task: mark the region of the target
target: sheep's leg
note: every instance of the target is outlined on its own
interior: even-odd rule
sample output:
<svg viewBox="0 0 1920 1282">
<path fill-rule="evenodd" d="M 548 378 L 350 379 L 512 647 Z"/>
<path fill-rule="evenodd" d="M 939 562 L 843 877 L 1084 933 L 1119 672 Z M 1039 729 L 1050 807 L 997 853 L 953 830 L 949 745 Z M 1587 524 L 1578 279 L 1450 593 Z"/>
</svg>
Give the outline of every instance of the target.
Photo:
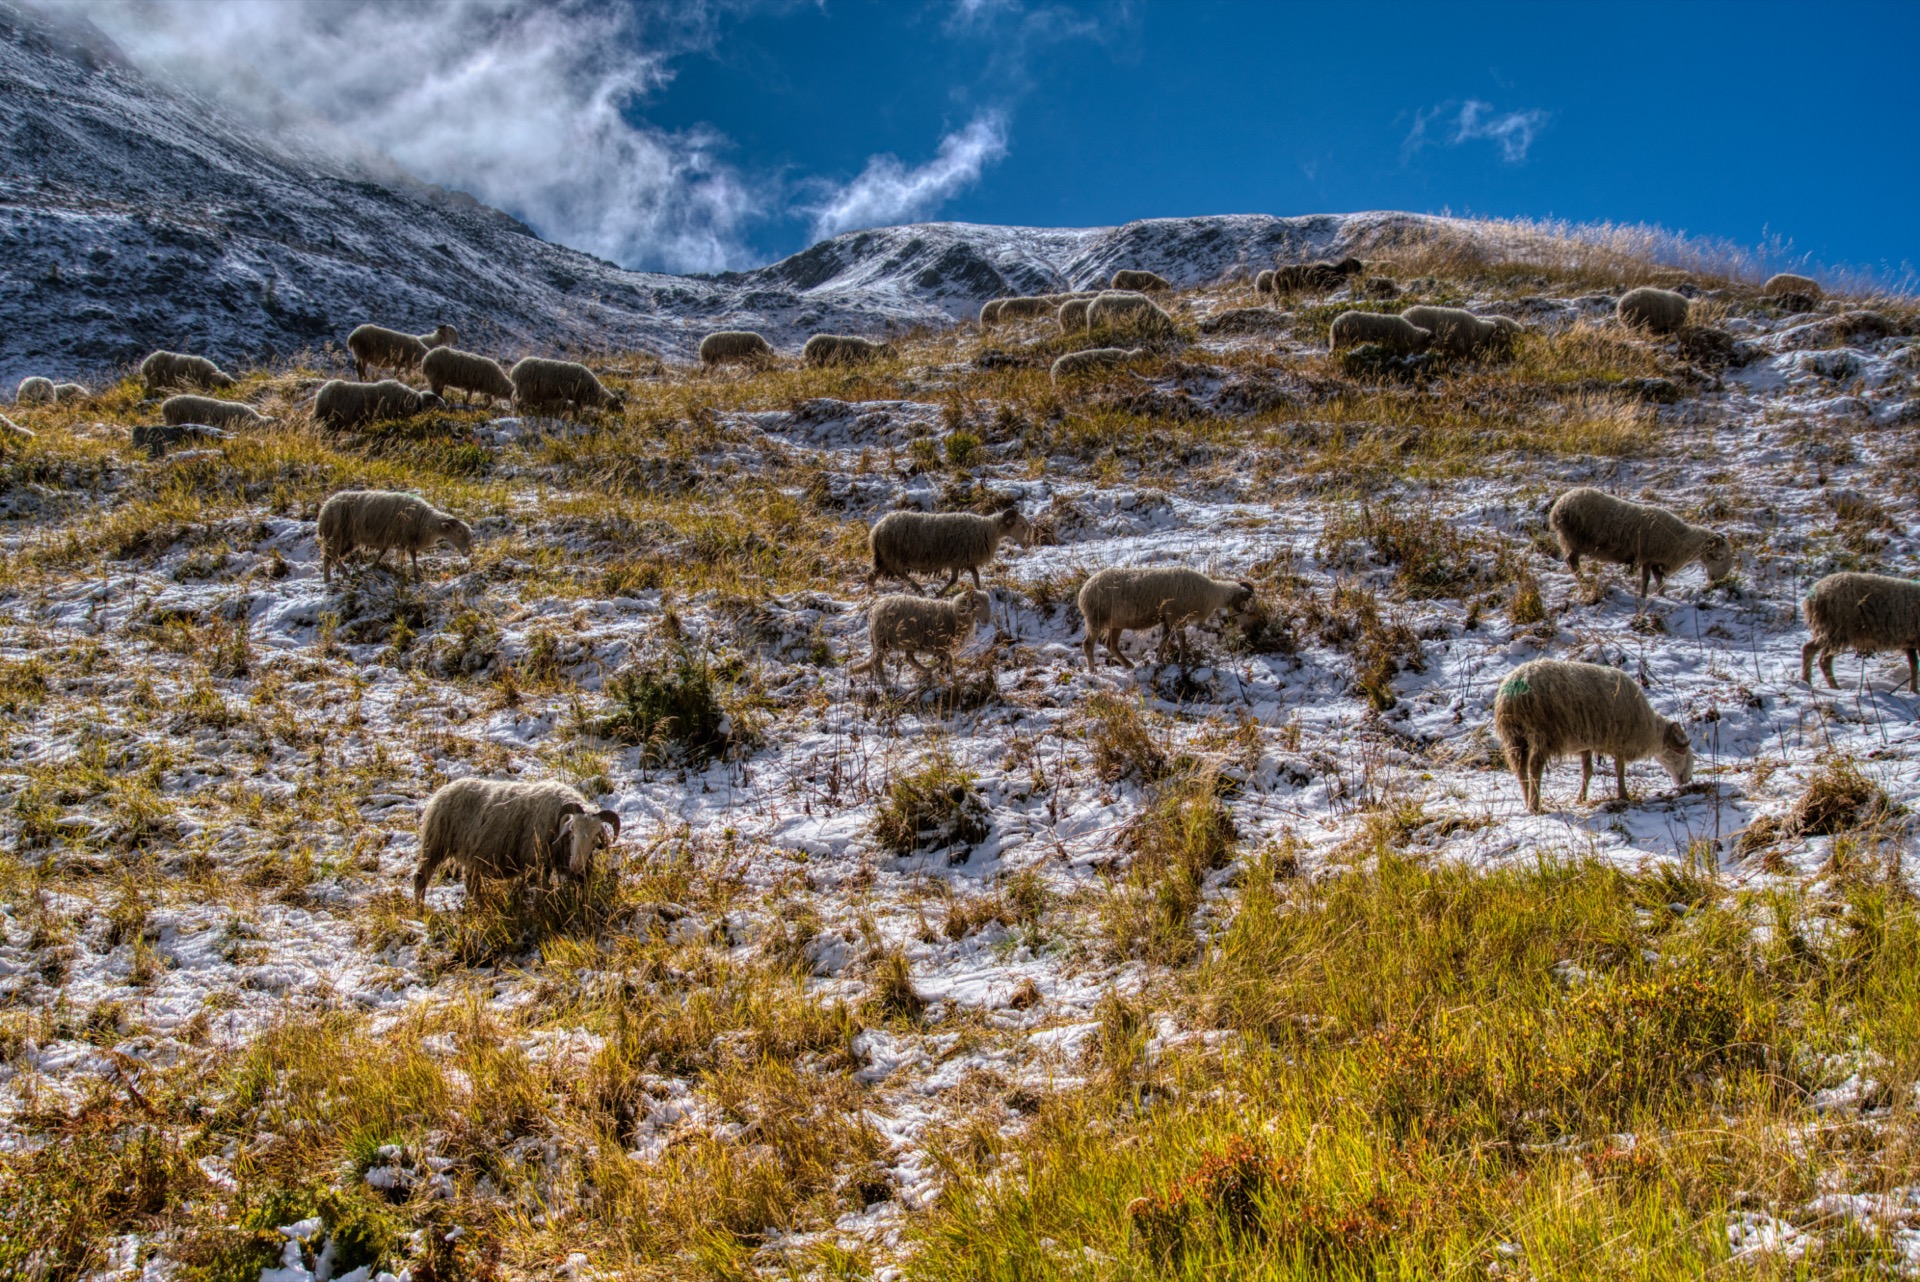
<svg viewBox="0 0 1920 1282">
<path fill-rule="evenodd" d="M 1121 628 L 1109 628 L 1106 645 L 1112 659 L 1125 669 L 1130 670 L 1134 667 L 1133 663 L 1126 659 L 1120 647 Z"/>
<path fill-rule="evenodd" d="M 1833 672 L 1833 665 L 1834 651 L 1823 648 L 1820 657 L 1820 667 L 1830 688 L 1838 690 L 1839 686 Z"/>
<path fill-rule="evenodd" d="M 961 569 L 955 568 L 950 571 L 948 581 L 934 592 L 934 596 L 944 596 L 957 582 Z"/>
<path fill-rule="evenodd" d="M 1614 758 L 1617 788 L 1617 798 L 1623 802 L 1629 799 L 1626 780 L 1625 769 L 1626 762 L 1625 757 L 1617 754 Z"/>
<path fill-rule="evenodd" d="M 1096 637 L 1094 629 L 1089 627 L 1082 647 L 1087 670 L 1091 674 L 1094 670 L 1094 656 L 1096 645 Z"/>
<path fill-rule="evenodd" d="M 1649 582 L 1651 576 L 1651 568 L 1643 564 L 1640 568 L 1640 578 L 1639 599 L 1643 607 L 1648 594 Z"/>
<path fill-rule="evenodd" d="M 915 652 L 909 649 L 902 652 L 906 662 L 912 666 L 922 679 L 923 683 L 933 680 L 933 673 L 920 662 Z"/>
<path fill-rule="evenodd" d="M 1820 648 L 1820 642 L 1816 640 L 1811 640 L 1802 647 L 1802 681 L 1810 685 L 1813 664 Z"/>
<path fill-rule="evenodd" d="M 424 849 L 414 877 L 414 897 L 417 904 L 424 907 L 424 894 L 430 883 L 437 866 L 443 861 L 444 853 L 436 849 Z"/>
<path fill-rule="evenodd" d="M 1593 755 L 1591 750 L 1581 752 L 1581 786 L 1578 798 L 1579 803 L 1585 804 L 1588 800 L 1590 780 L 1593 768 Z"/>
<path fill-rule="evenodd" d="M 971 576 L 975 590 L 981 590 L 982 583 L 977 565 L 968 567 Z"/>
<path fill-rule="evenodd" d="M 1527 802 L 1529 811 L 1537 814 L 1542 812 L 1542 779 L 1548 760 L 1548 753 L 1539 745 L 1530 745 L 1527 767 L 1529 778 L 1527 789 Z"/>
<path fill-rule="evenodd" d="M 1906 652 L 1910 668 L 1909 688 L 1920 695 L 1920 649 L 1909 647 Z"/>
<path fill-rule="evenodd" d="M 1580 562 L 1581 557 L 1579 552 L 1575 551 L 1569 551 L 1566 556 L 1567 563 L 1571 572 L 1578 573 Z"/>
</svg>

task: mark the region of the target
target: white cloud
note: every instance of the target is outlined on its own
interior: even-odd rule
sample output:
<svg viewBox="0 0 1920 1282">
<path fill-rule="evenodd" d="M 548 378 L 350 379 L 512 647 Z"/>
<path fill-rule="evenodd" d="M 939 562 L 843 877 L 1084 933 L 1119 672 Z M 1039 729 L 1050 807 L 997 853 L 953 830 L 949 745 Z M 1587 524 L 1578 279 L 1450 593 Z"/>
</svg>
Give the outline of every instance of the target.
<svg viewBox="0 0 1920 1282">
<path fill-rule="evenodd" d="M 1550 112 L 1534 109 L 1496 113 L 1491 104 L 1470 98 L 1463 102 L 1450 101 L 1416 113 L 1413 127 L 1403 144 L 1403 152 L 1409 154 L 1433 143 L 1456 146 L 1469 141 L 1486 140 L 1497 144 L 1505 161 L 1514 165 L 1524 161 L 1535 138 L 1550 120 Z M 1440 125 L 1442 136 L 1436 136 L 1428 127 Z"/>
<path fill-rule="evenodd" d="M 847 185 L 831 192 L 805 211 L 813 215 L 813 237 L 818 240 L 849 230 L 911 221 L 920 218 L 977 181 L 986 165 L 1002 157 L 1007 151 L 1007 123 L 999 112 L 986 112 L 941 140 L 936 156 L 927 163 L 909 170 L 895 155 L 872 156 L 861 174 Z"/>
</svg>

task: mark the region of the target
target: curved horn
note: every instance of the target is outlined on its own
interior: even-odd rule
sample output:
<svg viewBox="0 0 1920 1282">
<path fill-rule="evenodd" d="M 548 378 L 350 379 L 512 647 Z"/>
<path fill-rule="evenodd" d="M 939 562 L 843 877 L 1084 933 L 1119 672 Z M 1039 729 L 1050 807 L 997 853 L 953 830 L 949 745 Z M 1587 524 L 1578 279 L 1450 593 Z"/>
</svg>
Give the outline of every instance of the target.
<svg viewBox="0 0 1920 1282">
<path fill-rule="evenodd" d="M 609 809 L 604 809 L 599 812 L 599 819 L 612 828 L 614 838 L 618 838 L 621 828 L 621 816 L 616 812 Z"/>
<path fill-rule="evenodd" d="M 562 816 L 582 814 L 587 813 L 584 805 L 576 802 L 565 802 L 558 812 Z"/>
</svg>

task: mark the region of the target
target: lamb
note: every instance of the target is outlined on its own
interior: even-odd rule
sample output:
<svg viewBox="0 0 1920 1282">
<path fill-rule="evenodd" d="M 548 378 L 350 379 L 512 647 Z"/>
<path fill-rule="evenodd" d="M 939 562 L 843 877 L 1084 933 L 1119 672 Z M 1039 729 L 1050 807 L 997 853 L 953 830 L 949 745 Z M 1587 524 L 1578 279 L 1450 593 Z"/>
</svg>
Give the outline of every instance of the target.
<svg viewBox="0 0 1920 1282">
<path fill-rule="evenodd" d="M 809 338 L 802 351 L 802 364 L 813 367 L 838 364 L 845 365 L 865 364 L 883 358 L 890 358 L 896 354 L 893 345 L 856 336 L 825 334 L 816 334 Z"/>
<path fill-rule="evenodd" d="M 772 364 L 776 358 L 775 350 L 763 336 L 753 331 L 720 331 L 706 335 L 699 347 L 699 356 L 702 364 L 709 367 L 727 363 L 742 363 L 762 367 Z"/>
<path fill-rule="evenodd" d="M 1087 327 L 1087 313 L 1091 300 L 1083 298 L 1069 299 L 1060 305 L 1056 314 L 1063 334 L 1070 334 L 1084 331 Z"/>
<path fill-rule="evenodd" d="M 29 376 L 22 379 L 17 388 L 14 400 L 15 405 L 50 404 L 56 400 L 54 383 L 49 379 L 39 376 Z"/>
<path fill-rule="evenodd" d="M 1831 573 L 1814 584 L 1803 606 L 1812 638 L 1802 649 L 1802 679 L 1810 684 L 1812 665 L 1817 655 L 1829 688 L 1839 688 L 1832 669 L 1833 653 L 1847 647 L 1864 656 L 1903 649 L 1909 662 L 1909 685 L 1920 694 L 1920 583 L 1890 576 L 1856 572 Z"/>
<path fill-rule="evenodd" d="M 1089 302 L 1087 313 L 1088 327 L 1122 330 L 1143 338 L 1170 338 L 1177 334 L 1174 319 L 1145 295 L 1137 292 L 1105 291 Z"/>
<path fill-rule="evenodd" d="M 388 491 L 341 491 L 328 498 L 318 513 L 317 534 L 323 556 L 323 582 L 330 585 L 333 565 L 360 549 L 375 552 L 375 564 L 380 564 L 390 548 L 409 553 L 413 572 L 417 577 L 419 553 L 443 541 L 469 557 L 472 550 L 472 531 L 467 524 L 413 495 Z"/>
<path fill-rule="evenodd" d="M 1582 763 L 1581 804 L 1587 801 L 1595 752 L 1614 757 L 1618 798 L 1627 800 L 1626 763 L 1652 756 L 1666 768 L 1676 788 L 1686 785 L 1692 777 L 1693 753 L 1685 727 L 1654 712 L 1641 688 L 1623 671 L 1594 664 L 1540 658 L 1515 668 L 1500 686 L 1494 702 L 1493 721 L 1509 766 L 1520 781 L 1528 811 L 1541 813 L 1541 777 L 1551 760 L 1578 752 Z"/>
<path fill-rule="evenodd" d="M 1434 338 L 1433 332 L 1399 316 L 1350 310 L 1342 313 L 1333 320 L 1330 333 L 1332 350 L 1368 343 L 1378 344 L 1394 355 L 1414 354 L 1426 350 Z"/>
<path fill-rule="evenodd" d="M 420 363 L 420 369 L 434 395 L 444 397 L 450 388 L 463 392 L 463 404 L 469 404 L 476 393 L 492 401 L 511 401 L 516 390 L 507 372 L 498 362 L 482 355 L 448 346 L 437 346 L 428 351 Z"/>
<path fill-rule="evenodd" d="M 1025 545 L 1032 536 L 1031 523 L 1014 504 L 991 516 L 968 513 L 932 514 L 899 510 L 886 515 L 870 529 L 869 544 L 873 567 L 867 581 L 870 586 L 883 576 L 904 579 L 917 593 L 922 589 L 912 576 L 916 572 L 949 571 L 949 580 L 936 591 L 943 592 L 954 585 L 963 570 L 971 574 L 976 589 L 981 586 L 979 568 L 992 560 L 1001 541 L 1010 538 Z"/>
<path fill-rule="evenodd" d="M 53 390 L 55 402 L 63 404 L 69 402 L 83 400 L 91 395 L 90 390 L 83 384 L 72 382 L 62 382 L 54 385 Z"/>
<path fill-rule="evenodd" d="M 190 394 L 177 394 L 166 399 L 161 406 L 162 421 L 169 425 L 204 424 L 227 429 L 238 427 L 261 427 L 275 422 L 272 417 L 262 415 L 249 405 Z"/>
<path fill-rule="evenodd" d="M 1088 631 L 1082 648 L 1089 673 L 1093 671 L 1096 642 L 1103 634 L 1110 657 L 1128 670 L 1134 666 L 1119 650 L 1123 630 L 1143 630 L 1159 624 L 1164 630 L 1157 651 L 1158 662 L 1167 663 L 1175 635 L 1191 623 L 1202 622 L 1224 608 L 1237 621 L 1250 621 L 1259 613 L 1252 584 L 1244 579 L 1217 579 L 1183 566 L 1108 567 L 1089 576 L 1076 598 Z"/>
<path fill-rule="evenodd" d="M 1139 270 L 1118 270 L 1113 275 L 1110 283 L 1113 290 L 1160 292 L 1170 291 L 1172 286 L 1166 279 L 1151 271 Z"/>
<path fill-rule="evenodd" d="M 205 390 L 227 389 L 236 386 L 236 380 L 203 357 L 162 350 L 153 352 L 143 360 L 140 370 L 148 395 L 154 395 L 167 388 L 180 387 L 195 387 Z"/>
<path fill-rule="evenodd" d="M 876 671 L 881 685 L 889 684 L 888 657 L 898 652 L 925 680 L 933 677 L 917 656 L 929 652 L 950 676 L 955 654 L 972 638 L 977 624 L 988 617 L 990 598 L 983 591 L 965 590 L 951 599 L 930 599 L 922 595 L 892 594 L 881 597 L 870 607 L 868 616 L 871 653 L 866 660 L 849 668 L 849 672 Z"/>
<path fill-rule="evenodd" d="M 1056 385 L 1078 376 L 1115 367 L 1147 355 L 1144 348 L 1101 347 L 1068 353 L 1056 359 L 1051 368 L 1051 378 Z"/>
<path fill-rule="evenodd" d="M 1762 296 L 1792 311 L 1810 311 L 1824 296 L 1824 291 L 1818 283 L 1807 276 L 1790 273 L 1777 273 L 1767 280 L 1762 289 Z"/>
<path fill-rule="evenodd" d="M 436 394 L 419 392 L 395 380 L 366 383 L 330 380 L 319 389 L 314 402 L 315 417 L 323 425 L 339 430 L 346 430 L 377 421 L 409 417 L 430 409 L 444 408 L 445 402 Z"/>
<path fill-rule="evenodd" d="M 606 388 L 587 367 L 579 363 L 527 356 L 516 363 L 510 372 L 516 410 L 525 413 L 593 409 L 625 410 L 625 402 L 622 396 Z"/>
<path fill-rule="evenodd" d="M 1734 559 L 1730 542 L 1723 534 L 1687 523 L 1665 509 L 1617 498 L 1590 487 L 1579 487 L 1560 496 L 1549 510 L 1548 520 L 1571 570 L 1578 571 L 1581 556 L 1641 569 L 1639 597 L 1644 604 L 1650 579 L 1663 588 L 1665 576 L 1697 561 L 1704 566 L 1710 582 L 1723 578 L 1733 569 Z"/>
<path fill-rule="evenodd" d="M 443 324 L 427 334 L 413 335 L 371 324 L 361 324 L 349 334 L 347 346 L 354 359 L 356 378 L 365 382 L 369 371 L 382 370 L 403 373 L 419 369 L 429 349 L 455 345 L 459 335 L 452 325 Z"/>
<path fill-rule="evenodd" d="M 1349 257 L 1338 262 L 1320 262 L 1279 267 L 1275 269 L 1267 287 L 1276 294 L 1288 294 L 1298 292 L 1326 293 L 1341 288 L 1354 276 L 1363 275 L 1366 270 L 1365 263 L 1355 258 Z"/>
<path fill-rule="evenodd" d="M 530 782 L 465 778 L 441 786 L 428 801 L 421 819 L 421 852 L 414 879 L 414 900 L 421 905 L 437 866 L 449 862 L 458 868 L 471 887 L 475 879 L 513 880 L 537 873 L 543 890 L 563 858 L 565 874 L 582 881 L 589 875 L 596 852 L 618 840 L 622 821 L 615 811 L 596 808 L 577 790 L 555 781 Z"/>
<path fill-rule="evenodd" d="M 1432 349 L 1448 356 L 1469 357 L 1510 351 L 1521 328 L 1515 320 L 1502 316 L 1480 318 L 1463 309 L 1428 306 L 1414 306 L 1403 310 L 1400 316 L 1416 326 L 1432 332 Z"/>
<path fill-rule="evenodd" d="M 1640 287 L 1625 293 L 1617 304 L 1617 316 L 1626 325 L 1661 334 L 1675 332 L 1687 324 L 1690 302 L 1685 296 L 1671 291 L 1650 287 Z"/>
</svg>

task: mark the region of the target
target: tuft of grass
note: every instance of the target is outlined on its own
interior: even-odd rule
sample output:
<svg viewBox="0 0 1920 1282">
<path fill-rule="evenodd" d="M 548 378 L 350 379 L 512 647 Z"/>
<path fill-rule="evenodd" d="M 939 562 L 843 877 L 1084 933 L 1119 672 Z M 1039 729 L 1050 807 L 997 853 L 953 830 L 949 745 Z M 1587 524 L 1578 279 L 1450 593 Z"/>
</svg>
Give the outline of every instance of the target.
<svg viewBox="0 0 1920 1282">
<path fill-rule="evenodd" d="M 880 848 L 900 858 L 922 851 L 955 850 L 962 861 L 972 846 L 985 839 L 990 829 L 988 812 L 977 791 L 975 779 L 946 752 L 936 752 L 918 766 L 894 777 L 882 794 L 869 833 Z"/>
<path fill-rule="evenodd" d="M 641 746 L 648 761 L 674 760 L 695 767 L 724 754 L 732 740 L 732 722 L 719 703 L 719 687 L 724 675 L 709 658 L 682 643 L 666 659 L 648 661 L 617 673 L 604 685 L 611 707 L 595 724 L 595 732 L 606 739 Z"/>
</svg>

